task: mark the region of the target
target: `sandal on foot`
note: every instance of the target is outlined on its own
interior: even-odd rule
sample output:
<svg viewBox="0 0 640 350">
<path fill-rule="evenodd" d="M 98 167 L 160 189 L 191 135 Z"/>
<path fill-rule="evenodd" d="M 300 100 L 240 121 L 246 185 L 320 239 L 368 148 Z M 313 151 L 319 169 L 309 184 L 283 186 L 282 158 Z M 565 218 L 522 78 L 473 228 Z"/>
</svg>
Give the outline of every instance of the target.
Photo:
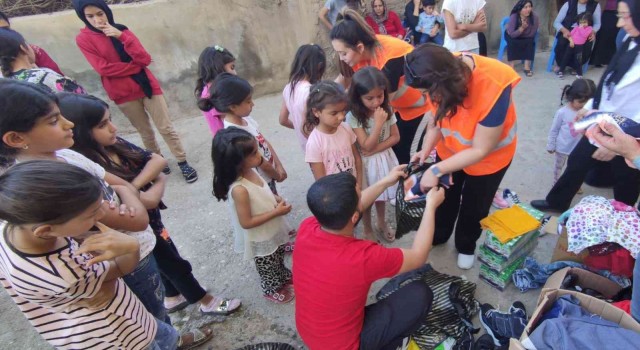
<svg viewBox="0 0 640 350">
<path fill-rule="evenodd" d="M 206 315 L 217 315 L 226 316 L 231 314 L 235 312 L 239 309 L 242 304 L 241 299 L 227 299 L 219 297 L 214 297 L 213 301 L 208 305 L 204 307 L 201 304 L 200 309 L 201 314 Z"/>
<path fill-rule="evenodd" d="M 527 77 L 532 77 L 533 75 L 532 70 L 526 70 L 525 68 L 524 72 Z"/>
<path fill-rule="evenodd" d="M 385 242 L 390 243 L 394 241 L 395 241 L 395 231 L 392 230 L 389 226 L 385 224 L 385 231 L 376 224 L 374 227 L 378 234 Z"/>
<path fill-rule="evenodd" d="M 285 253 L 293 253 L 295 244 L 294 242 L 288 242 L 284 244 L 284 247 Z"/>
<path fill-rule="evenodd" d="M 199 346 L 207 342 L 213 337 L 213 333 L 211 329 L 207 327 L 202 327 L 197 329 L 186 332 L 181 335 L 178 341 L 177 350 L 186 350 L 194 348 Z M 189 335 L 193 336 L 191 342 L 187 343 L 184 339 L 185 336 Z"/>
<path fill-rule="evenodd" d="M 295 297 L 295 293 L 293 289 L 286 286 L 282 286 L 278 291 L 262 295 L 264 298 L 268 300 L 277 304 L 285 304 L 291 302 Z"/>
<path fill-rule="evenodd" d="M 182 310 L 188 306 L 189 302 L 182 295 L 178 295 L 177 297 L 171 299 L 174 299 L 174 301 L 167 301 L 167 297 L 166 299 L 165 297 L 164 306 L 168 314 L 173 313 Z"/>
</svg>

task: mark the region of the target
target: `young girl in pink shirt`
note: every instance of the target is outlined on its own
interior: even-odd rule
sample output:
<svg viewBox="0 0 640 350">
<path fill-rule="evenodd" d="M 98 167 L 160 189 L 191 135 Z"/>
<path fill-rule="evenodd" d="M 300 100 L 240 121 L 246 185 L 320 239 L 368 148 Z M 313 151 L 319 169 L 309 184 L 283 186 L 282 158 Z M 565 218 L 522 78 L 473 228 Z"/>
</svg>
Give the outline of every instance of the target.
<svg viewBox="0 0 640 350">
<path fill-rule="evenodd" d="M 564 71 L 567 65 L 570 65 L 576 72 L 576 76 L 578 79 L 582 78 L 583 73 L 582 68 L 582 57 L 584 49 L 584 45 L 593 31 L 593 27 L 591 25 L 592 17 L 589 12 L 584 12 L 578 16 L 578 25 L 571 30 L 571 35 L 569 39 L 569 47 L 565 50 L 565 54 L 560 64 L 557 74 L 560 79 L 564 79 Z"/>
</svg>

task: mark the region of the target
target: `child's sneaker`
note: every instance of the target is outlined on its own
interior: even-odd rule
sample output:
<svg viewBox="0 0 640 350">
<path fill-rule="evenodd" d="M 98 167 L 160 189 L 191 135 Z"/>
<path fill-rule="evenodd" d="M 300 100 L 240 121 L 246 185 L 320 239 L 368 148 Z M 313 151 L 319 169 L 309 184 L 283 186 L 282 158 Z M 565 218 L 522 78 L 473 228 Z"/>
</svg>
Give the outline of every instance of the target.
<svg viewBox="0 0 640 350">
<path fill-rule="evenodd" d="M 195 169 L 190 166 L 187 162 L 188 161 L 184 161 L 182 162 L 178 162 L 178 166 L 180 167 L 181 172 L 187 183 L 191 183 L 195 182 L 198 178 L 198 175 Z"/>
<path fill-rule="evenodd" d="M 522 334 L 527 323 L 527 315 L 524 306 L 521 302 L 515 302 L 511 307 L 508 313 L 502 313 L 489 304 L 485 304 L 481 305 L 480 321 L 486 331 L 493 339 L 496 346 L 503 346 L 508 344 L 510 338 L 519 338 Z"/>
<path fill-rule="evenodd" d="M 498 209 L 504 209 L 510 207 L 510 204 L 504 199 L 503 194 L 501 191 L 497 191 L 494 197 L 492 204 L 492 206 Z"/>
<path fill-rule="evenodd" d="M 503 198 L 512 206 L 516 204 L 520 204 L 521 202 L 516 192 L 511 190 L 507 188 L 508 189 L 504 189 L 503 194 Z"/>
<path fill-rule="evenodd" d="M 564 80 L 564 73 L 559 71 L 557 72 L 556 73 L 557 77 L 562 80 L 563 78 Z"/>
</svg>

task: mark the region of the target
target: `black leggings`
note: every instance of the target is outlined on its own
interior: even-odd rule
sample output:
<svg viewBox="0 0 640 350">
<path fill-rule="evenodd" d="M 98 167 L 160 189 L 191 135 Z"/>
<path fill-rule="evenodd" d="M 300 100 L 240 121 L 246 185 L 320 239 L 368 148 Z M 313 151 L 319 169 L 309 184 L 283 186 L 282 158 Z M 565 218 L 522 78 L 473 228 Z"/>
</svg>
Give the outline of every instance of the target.
<svg viewBox="0 0 640 350">
<path fill-rule="evenodd" d="M 435 224 L 435 229 L 433 245 L 439 245 L 447 242 L 452 234 L 455 226 L 455 245 L 459 253 L 470 255 L 474 254 L 477 240 L 482 232 L 480 221 L 488 215 L 495 194 L 510 164 L 497 172 L 489 175 L 475 176 L 469 175 L 462 170 L 452 173 L 453 185 L 446 190 L 444 202 L 436 209 Z"/>
</svg>

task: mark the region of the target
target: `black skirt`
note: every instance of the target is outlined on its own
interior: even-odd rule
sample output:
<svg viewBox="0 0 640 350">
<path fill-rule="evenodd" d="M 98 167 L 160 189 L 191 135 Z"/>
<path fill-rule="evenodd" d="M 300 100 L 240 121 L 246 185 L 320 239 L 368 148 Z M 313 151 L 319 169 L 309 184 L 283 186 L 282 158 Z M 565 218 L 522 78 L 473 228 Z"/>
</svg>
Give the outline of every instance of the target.
<svg viewBox="0 0 640 350">
<path fill-rule="evenodd" d="M 604 11 L 602 15 L 601 27 L 596 36 L 596 40 L 591 57 L 590 64 L 595 65 L 608 65 L 616 50 L 616 37 L 618 33 L 616 11 Z"/>
<path fill-rule="evenodd" d="M 534 37 L 524 38 L 511 38 L 505 31 L 504 35 L 507 42 L 507 56 L 509 61 L 514 61 L 527 60 L 532 61 L 534 57 L 535 53 L 534 46 Z"/>
</svg>

